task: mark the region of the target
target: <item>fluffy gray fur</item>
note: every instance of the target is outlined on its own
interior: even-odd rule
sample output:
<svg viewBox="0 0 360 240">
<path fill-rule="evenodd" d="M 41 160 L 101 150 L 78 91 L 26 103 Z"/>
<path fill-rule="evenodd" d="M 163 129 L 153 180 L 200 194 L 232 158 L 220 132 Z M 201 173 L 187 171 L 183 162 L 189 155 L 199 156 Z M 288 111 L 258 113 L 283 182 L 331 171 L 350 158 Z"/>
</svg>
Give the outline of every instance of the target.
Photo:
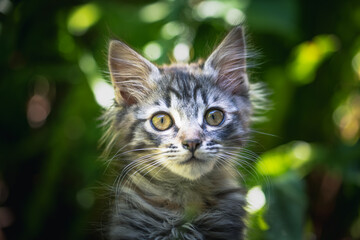
<svg viewBox="0 0 360 240">
<path fill-rule="evenodd" d="M 105 123 L 107 130 L 103 138 L 106 145 L 105 153 L 111 166 L 116 172 L 117 177 L 112 189 L 114 199 L 110 213 L 110 222 L 108 230 L 109 239 L 143 240 L 150 239 L 184 239 L 188 240 L 203 239 L 244 239 L 245 191 L 239 183 L 236 168 L 242 161 L 238 154 L 242 151 L 247 139 L 253 107 L 251 103 L 250 88 L 246 71 L 246 47 L 242 27 L 234 28 L 219 46 L 203 64 L 198 63 L 157 67 L 123 43 L 115 40 L 110 42 L 109 55 L 109 65 L 117 103 L 105 115 Z M 158 112 L 169 114 L 173 122 L 170 128 L 164 131 L 157 131 L 151 123 L 151 118 Z M 209 109 L 220 109 L 224 114 L 224 121 L 218 126 L 210 126 L 203 118 Z M 199 143 L 194 151 L 190 152 L 184 145 L 184 141 L 195 139 Z"/>
</svg>

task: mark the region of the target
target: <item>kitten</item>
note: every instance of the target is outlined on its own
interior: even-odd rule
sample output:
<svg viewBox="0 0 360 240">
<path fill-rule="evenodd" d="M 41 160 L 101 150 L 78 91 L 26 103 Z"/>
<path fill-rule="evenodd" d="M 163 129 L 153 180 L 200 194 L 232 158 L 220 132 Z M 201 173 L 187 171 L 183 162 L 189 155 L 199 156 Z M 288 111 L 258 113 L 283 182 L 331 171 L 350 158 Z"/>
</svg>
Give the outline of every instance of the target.
<svg viewBox="0 0 360 240">
<path fill-rule="evenodd" d="M 180 64 L 159 67 L 154 65 L 123 43 L 115 40 L 110 42 L 108 61 L 112 81 L 115 91 L 115 105 L 105 113 L 105 124 L 108 128 L 104 136 L 106 144 L 105 154 L 111 158 L 110 162 L 119 168 L 113 190 L 114 198 L 108 231 L 109 239 L 143 240 L 150 239 L 184 239 L 188 240 L 203 239 L 244 239 L 245 223 L 245 190 L 238 184 L 236 168 L 240 161 L 237 153 L 241 151 L 249 133 L 250 119 L 253 109 L 250 99 L 250 89 L 246 68 L 246 47 L 243 28 L 235 27 L 204 63 Z"/>
</svg>

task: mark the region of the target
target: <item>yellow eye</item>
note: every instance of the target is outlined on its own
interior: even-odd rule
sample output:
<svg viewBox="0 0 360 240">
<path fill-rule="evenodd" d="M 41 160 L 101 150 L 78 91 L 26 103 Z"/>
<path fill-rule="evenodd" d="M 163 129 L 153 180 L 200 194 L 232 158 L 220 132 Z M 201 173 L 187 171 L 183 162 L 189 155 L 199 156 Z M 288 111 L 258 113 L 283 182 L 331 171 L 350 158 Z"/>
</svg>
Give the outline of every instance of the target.
<svg viewBox="0 0 360 240">
<path fill-rule="evenodd" d="M 169 129 L 173 124 L 173 122 L 169 114 L 165 113 L 156 113 L 151 119 L 151 123 L 153 127 L 157 130 L 162 131 Z"/>
<path fill-rule="evenodd" d="M 205 115 L 205 119 L 208 124 L 212 126 L 218 126 L 222 124 L 224 119 L 224 114 L 221 110 L 215 109 L 211 109 L 207 111 Z"/>
</svg>

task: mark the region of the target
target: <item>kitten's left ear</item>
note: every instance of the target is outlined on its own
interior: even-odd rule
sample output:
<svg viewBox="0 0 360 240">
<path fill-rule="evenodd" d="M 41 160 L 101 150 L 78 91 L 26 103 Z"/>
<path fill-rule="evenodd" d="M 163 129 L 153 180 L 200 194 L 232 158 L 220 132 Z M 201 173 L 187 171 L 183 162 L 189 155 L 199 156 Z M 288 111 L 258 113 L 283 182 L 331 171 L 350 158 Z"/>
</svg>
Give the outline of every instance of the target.
<svg viewBox="0 0 360 240">
<path fill-rule="evenodd" d="M 204 71 L 211 73 L 215 71 L 217 75 L 216 79 L 216 83 L 222 88 L 229 91 L 233 94 L 239 95 L 248 93 L 249 85 L 246 69 L 246 45 L 245 38 L 242 27 L 236 27 L 229 33 L 221 43 L 210 56 L 206 61 L 204 65 Z"/>
</svg>

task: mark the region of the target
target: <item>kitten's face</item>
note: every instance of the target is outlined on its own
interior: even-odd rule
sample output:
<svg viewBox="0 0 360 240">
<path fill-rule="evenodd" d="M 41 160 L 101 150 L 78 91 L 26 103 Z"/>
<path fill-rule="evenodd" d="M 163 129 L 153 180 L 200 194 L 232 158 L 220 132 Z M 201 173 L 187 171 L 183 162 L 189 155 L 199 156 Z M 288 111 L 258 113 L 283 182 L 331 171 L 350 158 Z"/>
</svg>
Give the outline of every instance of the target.
<svg viewBox="0 0 360 240">
<path fill-rule="evenodd" d="M 116 114 L 115 129 L 120 132 L 129 151 L 128 160 L 132 161 L 129 165 L 144 171 L 151 172 L 154 166 L 165 168 L 178 175 L 191 180 L 197 179 L 210 172 L 216 167 L 222 167 L 228 165 L 232 157 L 229 153 L 239 149 L 247 136 L 251 107 L 248 97 L 248 85 L 246 72 L 245 51 L 245 45 L 241 28 L 237 28 L 230 33 L 203 65 L 187 65 L 158 68 L 121 42 L 113 41 L 110 46 L 109 55 L 109 64 L 118 105 L 122 106 Z"/>
<path fill-rule="evenodd" d="M 134 149 L 155 148 L 149 152 L 156 155 L 152 158 L 158 164 L 183 177 L 190 179 L 196 179 L 209 172 L 217 165 L 227 164 L 226 155 L 230 147 L 239 147 L 245 139 L 247 131 L 249 108 L 249 104 L 246 97 L 234 96 L 223 91 L 213 84 L 211 77 L 200 74 L 196 76 L 175 68 L 176 73 L 165 75 L 158 81 L 159 89 L 152 94 L 148 96 L 148 100 L 143 102 L 135 107 L 134 122 L 139 119 L 145 120 L 134 129 L 133 139 L 129 139 Z"/>
</svg>

